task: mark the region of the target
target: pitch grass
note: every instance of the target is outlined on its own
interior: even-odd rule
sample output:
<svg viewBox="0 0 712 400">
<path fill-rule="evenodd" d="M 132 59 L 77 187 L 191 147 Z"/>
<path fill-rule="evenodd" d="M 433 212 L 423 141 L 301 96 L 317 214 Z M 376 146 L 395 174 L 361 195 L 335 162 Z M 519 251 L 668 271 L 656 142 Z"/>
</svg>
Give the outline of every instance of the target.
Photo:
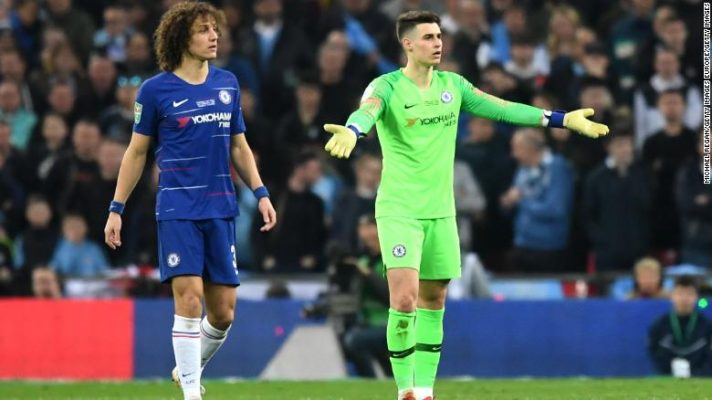
<svg viewBox="0 0 712 400">
<path fill-rule="evenodd" d="M 437 382 L 437 400 L 610 400 L 614 399 L 637 400 L 712 400 L 712 379 L 677 380 L 670 378 L 635 379 L 485 380 L 445 380 Z M 395 400 L 395 391 L 393 383 L 389 381 L 356 380 L 319 382 L 283 382 L 243 381 L 231 382 L 206 380 L 207 392 L 205 400 Z M 68 383 L 0 381 L 0 399 L 5 400 L 182 400 L 181 392 L 168 381 L 142 381 L 111 383 L 92 382 L 88 383 Z"/>
</svg>

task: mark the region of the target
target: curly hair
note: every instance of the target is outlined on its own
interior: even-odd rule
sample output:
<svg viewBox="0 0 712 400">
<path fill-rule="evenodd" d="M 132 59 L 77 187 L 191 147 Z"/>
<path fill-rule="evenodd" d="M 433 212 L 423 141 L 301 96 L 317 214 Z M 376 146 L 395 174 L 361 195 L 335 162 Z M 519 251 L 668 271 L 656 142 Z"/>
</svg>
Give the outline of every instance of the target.
<svg viewBox="0 0 712 400">
<path fill-rule="evenodd" d="M 225 25 L 225 18 L 223 12 L 217 9 L 211 4 L 204 2 L 195 2 L 189 1 L 179 3 L 174 6 L 162 16 L 160 23 L 154 34 L 156 56 L 160 68 L 164 71 L 172 71 L 179 67 L 184 53 L 187 50 L 192 33 L 192 27 L 197 18 L 210 17 L 214 18 L 218 26 Z"/>
</svg>

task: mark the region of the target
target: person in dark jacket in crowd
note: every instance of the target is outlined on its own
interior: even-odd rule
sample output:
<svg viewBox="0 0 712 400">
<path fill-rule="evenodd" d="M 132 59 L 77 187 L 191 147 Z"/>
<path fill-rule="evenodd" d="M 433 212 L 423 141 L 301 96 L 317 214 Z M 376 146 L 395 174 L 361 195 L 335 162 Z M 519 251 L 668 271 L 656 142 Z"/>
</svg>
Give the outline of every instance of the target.
<svg viewBox="0 0 712 400">
<path fill-rule="evenodd" d="M 643 159 L 652 171 L 656 179 L 656 188 L 653 199 L 652 245 L 655 250 L 662 250 L 677 249 L 680 244 L 680 223 L 674 190 L 676 177 L 681 167 L 690 161 L 696 155 L 695 144 L 696 140 L 695 133 L 684 125 L 682 119 L 685 108 L 684 99 L 680 91 L 670 90 L 662 93 L 658 99 L 658 106 L 666 121 L 665 127 L 646 140 L 643 149 Z"/>
<path fill-rule="evenodd" d="M 652 179 L 646 168 L 635 162 L 633 137 L 626 131 L 612 135 L 607 144 L 608 158 L 588 176 L 584 193 L 584 203 L 585 223 L 595 256 L 597 271 L 628 270 L 638 258 L 644 255 L 648 248 L 652 197 Z"/>
<path fill-rule="evenodd" d="M 277 210 L 281 217 L 274 229 L 267 234 L 262 234 L 257 227 L 263 223 L 261 218 L 255 218 L 252 231 L 253 253 L 259 270 L 265 272 L 312 272 L 320 269 L 326 236 L 324 201 L 311 191 L 312 185 L 322 177 L 322 162 L 314 152 L 305 152 L 298 155 L 285 189 L 273 196 Z"/>
<path fill-rule="evenodd" d="M 703 162 L 704 148 L 703 135 L 699 134 L 698 151 L 699 156 L 682 168 L 677 178 L 676 192 L 678 209 L 681 221 L 682 237 L 681 262 L 705 267 L 712 268 L 712 186 L 706 183 L 703 176 L 704 166 Z"/>
</svg>

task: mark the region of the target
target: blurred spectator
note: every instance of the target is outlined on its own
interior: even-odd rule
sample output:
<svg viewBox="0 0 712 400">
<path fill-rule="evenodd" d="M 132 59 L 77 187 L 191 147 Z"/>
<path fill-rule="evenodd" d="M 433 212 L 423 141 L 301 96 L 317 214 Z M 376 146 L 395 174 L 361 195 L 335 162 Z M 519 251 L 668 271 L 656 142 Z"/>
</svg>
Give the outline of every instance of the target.
<svg viewBox="0 0 712 400">
<path fill-rule="evenodd" d="M 321 114 L 322 96 L 322 91 L 317 75 L 304 73 L 300 78 L 295 90 L 296 107 L 280 120 L 275 131 L 275 142 L 290 149 L 297 149 L 308 146 L 320 149 L 325 143 L 327 134 L 322 127 L 326 121 Z M 345 121 L 344 118 L 337 121 Z"/>
<path fill-rule="evenodd" d="M 60 279 L 56 271 L 47 266 L 38 266 L 32 270 L 32 291 L 33 297 L 41 299 L 58 299 L 62 297 L 62 284 L 60 283 Z"/>
<path fill-rule="evenodd" d="M 280 218 L 273 230 L 267 233 L 258 232 L 257 226 L 253 226 L 252 233 L 253 254 L 260 271 L 291 272 L 303 272 L 314 271 L 320 268 L 326 232 L 323 201 L 309 189 L 322 176 L 322 167 L 320 159 L 316 154 L 308 152 L 298 155 L 291 174 L 287 180 L 287 189 L 273 197 Z M 261 218 L 254 218 L 255 224 L 262 224 Z"/>
<path fill-rule="evenodd" d="M 655 9 L 652 20 L 652 25 L 653 33 L 646 42 L 640 43 L 637 48 L 636 58 L 634 64 L 636 71 L 636 81 L 641 82 L 648 81 L 653 73 L 653 63 L 656 50 L 661 47 L 665 47 L 662 41 L 662 35 L 663 27 L 667 21 L 676 17 L 676 11 L 672 5 L 668 4 L 662 4 Z"/>
<path fill-rule="evenodd" d="M 560 80 L 556 72 L 551 73 L 557 79 L 550 79 L 547 83 L 546 87 L 554 93 L 565 93 L 560 97 L 566 108 L 572 109 L 577 107 L 579 103 L 579 94 L 586 83 L 595 79 L 604 83 L 614 99 L 619 98 L 619 92 L 617 80 L 610 70 L 610 61 L 607 50 L 601 43 L 593 42 L 583 46 L 580 58 L 580 64 L 581 74 L 574 77 L 570 80 Z"/>
<path fill-rule="evenodd" d="M 59 83 L 64 83 L 69 85 L 77 98 L 83 99 L 89 95 L 90 91 L 90 87 L 79 59 L 69 43 L 61 41 L 51 47 L 46 47 L 43 54 L 45 61 L 41 70 L 34 70 L 30 75 L 30 82 L 43 96 L 47 96 L 53 87 Z M 42 109 L 48 107 L 43 102 Z M 48 99 L 42 99 L 46 102 Z"/>
<path fill-rule="evenodd" d="M 28 111 L 35 111 L 35 100 L 32 98 L 39 96 L 34 89 L 29 84 L 26 79 L 27 71 L 27 64 L 19 52 L 15 50 L 0 52 L 0 74 L 3 80 L 10 80 L 17 84 L 20 91 L 21 103 L 21 107 Z"/>
<path fill-rule="evenodd" d="M 482 218 L 476 218 L 473 222 L 473 250 L 477 252 L 487 265 L 494 267 L 502 264 L 503 257 L 501 253 L 511 245 L 511 227 L 504 215 L 500 205 L 499 199 L 510 186 L 515 169 L 515 165 L 509 154 L 509 145 L 505 135 L 495 133 L 494 121 L 480 118 L 472 118 L 467 125 L 468 135 L 458 147 L 456 157 L 468 165 L 481 187 L 485 197 L 486 210 Z"/>
<path fill-rule="evenodd" d="M 72 137 L 73 151 L 65 154 L 51 169 L 42 192 L 55 199 L 53 205 L 56 210 L 64 210 L 67 205 L 67 195 L 72 191 L 74 186 L 79 184 L 90 185 L 98 180 L 99 172 L 99 167 L 96 161 L 101 140 L 101 134 L 96 123 L 90 120 L 80 120 L 73 128 Z"/>
<path fill-rule="evenodd" d="M 15 8 L 11 15 L 12 27 L 13 35 L 18 48 L 27 61 L 32 68 L 38 64 L 38 57 L 40 45 L 41 22 L 39 18 L 39 0 L 14 0 Z"/>
<path fill-rule="evenodd" d="M 140 76 L 121 76 L 117 79 L 116 100 L 116 104 L 105 110 L 100 114 L 99 121 L 100 129 L 104 136 L 112 138 L 115 140 L 128 142 L 132 135 L 134 119 L 134 105 L 139 87 L 143 81 Z"/>
<path fill-rule="evenodd" d="M 346 68 L 349 57 L 348 41 L 343 33 L 338 31 L 334 31 L 329 34 L 324 42 L 319 48 L 317 56 L 317 63 L 322 92 L 321 103 L 322 115 L 325 121 L 345 121 L 351 112 L 358 104 L 358 100 L 366 83 L 360 79 L 364 77 L 355 71 L 353 76 L 347 74 Z"/>
<path fill-rule="evenodd" d="M 47 99 L 48 101 L 48 108 L 47 112 L 52 112 L 62 116 L 62 117 L 68 125 L 73 126 L 78 119 L 82 111 L 74 108 L 77 101 L 77 95 L 75 90 L 69 83 L 61 81 L 57 81 L 50 87 Z"/>
<path fill-rule="evenodd" d="M 107 138 L 102 140 L 98 148 L 96 160 L 99 168 L 99 175 L 94 179 L 76 181 L 69 189 L 67 193 L 67 202 L 66 209 L 82 216 L 88 228 L 88 239 L 101 244 L 104 239 L 104 230 L 107 212 L 106 205 L 110 203 L 114 196 L 120 165 L 127 146 L 126 142 L 111 138 Z M 111 265 L 116 266 L 129 264 L 134 262 L 135 242 L 129 239 L 119 248 L 109 253 Z M 129 207 L 123 215 L 125 238 L 133 238 L 135 230 L 131 230 L 135 211 L 133 207 Z M 88 203 L 86 199 L 93 199 Z"/>
<path fill-rule="evenodd" d="M 653 223 L 652 227 L 654 248 L 659 250 L 674 249 L 680 245 L 680 231 L 679 220 L 674 192 L 675 179 L 679 169 L 695 155 L 696 140 L 694 132 L 683 125 L 683 118 L 685 107 L 684 98 L 680 92 L 675 90 L 669 90 L 659 95 L 658 104 L 660 112 L 666 120 L 666 125 L 662 130 L 649 137 L 645 142 L 643 149 L 643 158 L 655 175 L 657 185 L 654 197 Z"/>
<path fill-rule="evenodd" d="M 377 6 L 377 2 L 370 0 L 343 0 L 339 6 L 333 7 L 326 12 L 321 23 L 321 31 L 324 37 L 328 31 L 343 30 L 348 38 L 348 44 L 353 52 L 367 59 L 370 66 L 375 67 L 381 75 L 398 67 L 392 63 L 399 59 L 400 49 L 400 44 L 394 39 L 395 27 L 394 21 L 380 11 Z"/>
<path fill-rule="evenodd" d="M 712 186 L 705 184 L 703 175 L 704 165 L 703 158 L 704 154 L 704 138 L 701 133 L 698 137 L 698 156 L 682 167 L 678 175 L 675 191 L 682 229 L 681 262 L 704 267 L 712 270 Z"/>
<path fill-rule="evenodd" d="M 658 372 L 662 374 L 672 375 L 677 377 L 704 376 L 712 374 L 712 349 L 710 345 L 712 338 L 712 325 L 704 315 L 697 310 L 698 291 L 694 278 L 687 276 L 681 276 L 676 279 L 671 295 L 672 310 L 661 317 L 650 326 L 649 330 L 648 351 Z M 682 367 L 675 364 L 684 364 Z M 687 370 L 683 372 L 677 369 Z"/>
<path fill-rule="evenodd" d="M 491 47 L 489 35 L 489 28 L 486 21 L 483 3 L 479 0 L 449 0 L 447 4 L 455 3 L 459 4 L 458 13 L 452 16 L 457 22 L 457 30 L 453 33 L 453 47 L 449 55 L 460 64 L 461 74 L 469 81 L 474 83 L 479 82 L 481 69 L 488 64 L 491 51 Z M 441 20 L 442 30 L 447 31 L 445 16 Z"/>
<path fill-rule="evenodd" d="M 42 74 L 50 73 L 53 64 L 52 61 L 52 56 L 60 46 L 70 46 L 70 42 L 65 32 L 57 26 L 51 25 L 45 25 L 42 31 L 40 51 L 38 55 L 39 59 L 39 65 L 33 69 L 32 74 L 30 74 L 30 78 L 34 78 L 36 76 L 42 76 Z M 46 87 L 41 88 L 46 92 Z M 34 82 L 39 86 L 40 82 Z M 36 81 L 40 79 L 32 79 Z"/>
<path fill-rule="evenodd" d="M 632 0 L 630 8 L 626 12 L 625 17 L 617 22 L 610 33 L 609 40 L 609 44 L 613 54 L 612 65 L 613 69 L 620 80 L 620 87 L 629 96 L 634 87 L 635 83 L 634 67 L 635 63 L 635 56 L 638 52 L 638 47 L 645 43 L 653 37 L 652 25 L 651 21 L 655 3 L 655 0 Z"/>
<path fill-rule="evenodd" d="M 511 54 L 510 60 L 505 63 L 504 69 L 532 89 L 537 88 L 542 86 L 549 72 L 548 65 L 544 66 L 535 64 L 534 59 L 535 43 L 531 36 L 525 35 L 516 35 L 511 38 L 511 44 L 510 48 Z"/>
<path fill-rule="evenodd" d="M 28 173 L 26 169 L 31 168 L 33 164 L 28 164 L 24 155 L 17 147 L 13 145 L 11 140 L 12 134 L 11 127 L 5 119 L 0 119 L 0 156 L 2 156 L 4 160 L 3 170 L 7 171 L 15 178 L 26 184 L 27 176 Z"/>
<path fill-rule="evenodd" d="M 514 229 L 514 248 L 512 262 L 516 270 L 526 272 L 562 271 L 567 267 L 566 252 L 573 188 L 573 178 L 571 169 L 562 157 L 552 154 L 545 144 L 544 134 L 540 130 L 532 128 L 523 128 L 516 131 L 512 139 L 512 156 L 518 161 L 519 165 L 512 187 L 501 197 L 500 202 L 503 208 L 517 208 Z"/>
<path fill-rule="evenodd" d="M 47 180 L 52 170 L 62 158 L 67 156 L 71 149 L 69 145 L 68 136 L 68 128 L 64 120 L 59 115 L 52 113 L 46 113 L 43 118 L 40 128 L 41 132 L 42 141 L 29 149 L 27 157 L 28 173 L 29 174 L 27 186 L 33 191 L 38 192 L 47 187 Z"/>
<path fill-rule="evenodd" d="M 88 67 L 89 91 L 85 104 L 82 105 L 83 110 L 89 115 L 95 118 L 103 111 L 108 109 L 116 103 L 115 85 L 117 77 L 117 72 L 115 64 L 108 57 L 97 55 L 93 55 L 90 60 Z"/>
<path fill-rule="evenodd" d="M 581 75 L 582 49 L 588 40 L 595 40 L 595 34 L 589 31 L 584 31 L 580 23 L 580 17 L 576 10 L 570 6 L 564 5 L 554 6 L 548 22 L 548 35 L 547 42 L 548 50 L 551 61 L 551 72 L 547 64 L 545 74 L 550 76 L 544 83 L 540 78 L 538 87 L 543 83 L 546 90 L 551 93 L 555 93 L 563 104 L 568 104 L 571 97 L 575 97 L 579 91 L 572 92 L 572 82 L 576 76 Z M 589 33 L 591 36 L 585 35 Z"/>
<path fill-rule="evenodd" d="M 356 180 L 355 187 L 345 189 L 340 196 L 335 206 L 333 220 L 331 227 L 331 239 L 336 241 L 342 246 L 350 251 L 355 250 L 357 245 L 357 224 L 360 217 L 366 214 L 374 214 L 376 193 L 381 180 L 382 162 L 379 156 L 365 152 L 353 162 L 354 173 Z"/>
<path fill-rule="evenodd" d="M 86 64 L 92 47 L 92 41 L 95 31 L 95 26 L 93 21 L 89 15 L 80 9 L 72 8 L 72 0 L 47 0 L 46 4 L 47 10 L 47 22 L 52 25 L 56 26 L 63 30 L 72 44 L 83 64 Z"/>
<path fill-rule="evenodd" d="M 87 238 L 87 225 L 85 220 L 80 214 L 66 213 L 62 221 L 62 237 L 53 255 L 52 259 L 49 263 L 56 272 L 60 273 L 64 276 L 71 277 L 89 278 L 98 276 L 105 272 L 109 265 L 101 247 L 94 241 Z"/>
<path fill-rule="evenodd" d="M 628 295 L 628 299 L 648 299 L 667 298 L 668 295 L 663 288 L 663 274 L 662 267 L 659 261 L 650 257 L 646 257 L 637 261 L 634 265 L 633 270 L 634 288 L 632 292 Z"/>
<path fill-rule="evenodd" d="M 699 54 L 689 45 L 693 42 L 688 40 L 689 33 L 685 20 L 676 15 L 678 14 L 671 5 L 661 5 L 656 11 L 653 25 L 655 32 L 655 37 L 642 48 L 638 60 L 638 81 L 643 82 L 648 81 L 653 73 L 653 68 L 656 51 L 660 48 L 664 48 L 673 52 L 677 57 L 681 64 L 681 72 L 684 78 L 692 82 L 696 82 L 701 75 L 700 66 L 698 65 L 699 59 Z"/>
<path fill-rule="evenodd" d="M 548 29 L 549 34 L 547 40 L 547 44 L 549 57 L 553 60 L 559 57 L 574 58 L 577 45 L 577 39 L 576 35 L 577 31 L 581 26 L 580 17 L 576 9 L 566 4 L 562 4 L 554 7 L 551 11 L 549 20 Z"/>
<path fill-rule="evenodd" d="M 619 133 L 614 133 L 607 143 L 608 158 L 588 176 L 584 196 L 584 206 L 586 223 L 589 239 L 593 245 L 597 272 L 605 272 L 615 270 L 628 270 L 632 264 L 648 250 L 650 231 L 650 222 L 652 203 L 652 180 L 647 169 L 642 165 L 635 162 L 634 154 L 633 137 L 626 131 Z"/>
<path fill-rule="evenodd" d="M 522 7 L 518 5 L 513 5 L 506 8 L 501 22 L 493 24 L 491 32 L 492 37 L 493 53 L 490 58 L 494 61 L 504 65 L 511 59 L 511 41 L 514 36 L 524 36 L 533 34 L 528 25 L 526 10 Z M 534 51 L 533 60 L 537 70 L 541 70 L 548 71 L 549 60 L 549 56 L 545 47 L 539 44 Z"/>
<path fill-rule="evenodd" d="M 699 89 L 687 81 L 680 73 L 680 63 L 675 53 L 667 49 L 660 49 L 656 52 L 655 61 L 655 73 L 649 82 L 641 82 L 639 89 L 635 91 L 634 105 L 636 129 L 637 145 L 641 146 L 649 136 L 663 128 L 666 124 L 667 117 L 659 107 L 660 103 L 659 97 L 665 92 L 672 90 L 678 91 L 682 94 L 685 107 L 682 111 L 680 122 L 691 129 L 697 129 L 702 122 L 702 96 Z"/>
<path fill-rule="evenodd" d="M 581 81 L 579 100 L 580 108 L 594 108 L 595 114 L 588 119 L 608 125 L 613 125 L 613 111 L 615 106 L 613 97 L 605 82 L 594 78 Z M 606 157 L 606 153 L 603 140 L 590 138 L 586 136 L 571 132 L 570 139 L 572 147 L 572 151 L 570 160 L 573 164 L 577 171 L 584 179 L 588 172 L 600 163 Z"/>
<path fill-rule="evenodd" d="M 350 284 L 358 295 L 360 308 L 356 323 L 351 326 L 344 332 L 343 343 L 346 355 L 354 364 L 359 377 L 377 377 L 373 365 L 375 360 L 386 374 L 391 376 L 386 339 L 386 328 L 389 302 L 388 285 L 385 279 L 385 269 L 382 261 L 376 221 L 373 215 L 365 215 L 358 219 L 358 238 L 363 247 L 363 251 L 354 259 L 349 258 L 340 265 L 333 266 L 340 269 L 349 269 L 337 273 L 353 277 Z"/>
<path fill-rule="evenodd" d="M 6 160 L 4 155 L 0 154 L 0 220 L 7 228 L 12 235 L 16 234 L 22 224 L 20 223 L 25 194 L 22 183 L 17 176 L 13 175 L 11 168 L 6 168 Z"/>
<path fill-rule="evenodd" d="M 255 0 L 253 7 L 255 18 L 254 24 L 248 27 L 240 34 L 239 51 L 252 62 L 259 74 L 261 95 L 258 97 L 265 100 L 261 105 L 264 112 L 268 115 L 279 115 L 290 108 L 291 100 L 291 92 L 289 88 L 295 76 L 296 71 L 304 69 L 313 65 L 310 49 L 306 36 L 299 27 L 290 25 L 283 20 L 283 0 Z"/>
<path fill-rule="evenodd" d="M 37 116 L 33 112 L 26 110 L 21 107 L 22 100 L 19 86 L 15 81 L 5 80 L 0 83 L 0 119 L 6 120 L 9 124 L 11 128 L 11 143 L 19 149 L 23 151 L 27 150 L 31 135 L 37 120 Z"/>
<path fill-rule="evenodd" d="M 151 56 L 151 50 L 149 38 L 144 32 L 134 32 L 129 37 L 126 49 L 126 58 L 124 62 L 120 64 L 123 73 L 130 76 L 133 75 L 146 76 L 153 75 L 156 70 L 156 66 Z"/>
<path fill-rule="evenodd" d="M 128 13 L 123 4 L 119 3 L 117 4 L 108 4 L 103 10 L 103 27 L 94 33 L 93 38 L 93 48 L 100 53 L 105 55 L 114 62 L 122 62 L 126 60 L 126 48 L 129 37 L 132 32 L 132 28 L 129 24 Z"/>
<path fill-rule="evenodd" d="M 16 269 L 28 269 L 33 266 L 47 264 L 51 259 L 59 240 L 59 234 L 51 224 L 53 215 L 53 212 L 47 199 L 38 195 L 32 195 L 28 198 L 25 211 L 25 215 L 28 225 L 23 232 L 16 237 L 14 253 L 14 264 Z"/>
<path fill-rule="evenodd" d="M 473 222 L 476 220 L 481 220 L 486 206 L 486 199 L 478 182 L 467 163 L 457 159 L 454 164 L 454 182 L 455 204 L 457 215 L 458 236 L 460 241 L 460 247 L 463 252 L 468 252 L 472 250 L 473 234 Z"/>
</svg>

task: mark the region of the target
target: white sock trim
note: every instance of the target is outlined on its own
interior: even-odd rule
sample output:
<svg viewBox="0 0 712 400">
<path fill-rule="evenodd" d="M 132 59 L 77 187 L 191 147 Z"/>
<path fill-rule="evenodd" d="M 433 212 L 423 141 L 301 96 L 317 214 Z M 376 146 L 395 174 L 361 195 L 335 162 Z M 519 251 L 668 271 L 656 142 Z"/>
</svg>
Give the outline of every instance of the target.
<svg viewBox="0 0 712 400">
<path fill-rule="evenodd" d="M 224 330 L 218 329 L 211 325 L 206 315 L 200 323 L 200 330 L 202 334 L 208 338 L 215 340 L 220 340 L 226 337 L 231 326 Z"/>
</svg>

